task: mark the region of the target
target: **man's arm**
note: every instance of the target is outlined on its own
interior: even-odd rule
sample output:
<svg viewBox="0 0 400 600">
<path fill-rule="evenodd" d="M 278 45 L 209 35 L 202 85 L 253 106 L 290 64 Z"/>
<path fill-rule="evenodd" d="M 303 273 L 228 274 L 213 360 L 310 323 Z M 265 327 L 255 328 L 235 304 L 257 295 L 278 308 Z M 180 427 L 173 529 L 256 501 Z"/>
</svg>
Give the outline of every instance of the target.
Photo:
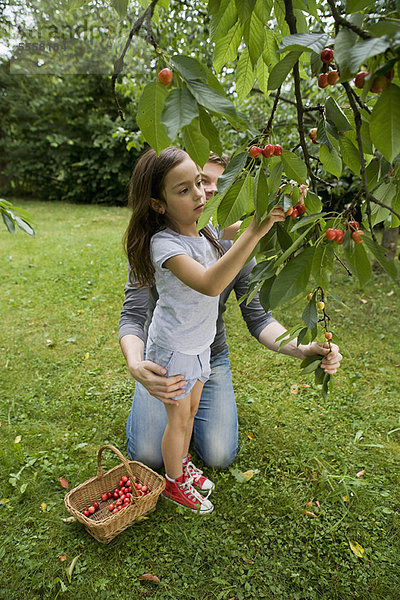
<svg viewBox="0 0 400 600">
<path fill-rule="evenodd" d="M 329 348 L 329 343 L 320 343 L 314 342 L 310 344 L 297 346 L 297 339 L 293 340 L 279 349 L 280 339 L 277 343 L 275 339 L 287 331 L 284 327 L 273 318 L 270 311 L 266 313 L 260 303 L 258 293 L 250 303 L 242 302 L 240 306 L 243 317 L 251 334 L 262 344 L 269 349 L 302 360 L 308 356 L 319 354 L 324 356 L 321 365 L 325 372 L 331 374 L 335 373 L 340 366 L 340 362 L 342 358 L 337 345 L 331 343 Z M 254 259 L 246 265 L 239 274 L 234 283 L 234 288 L 237 298 L 244 296 L 248 289 L 248 281 L 249 275 L 255 263 Z"/>
<path fill-rule="evenodd" d="M 172 398 L 185 392 L 181 387 L 187 382 L 182 382 L 183 376 L 179 375 L 167 378 L 163 376 L 166 372 L 164 368 L 151 361 L 144 360 L 145 322 L 150 303 L 150 290 L 146 287 L 140 287 L 136 284 L 132 284 L 128 279 L 125 289 L 125 296 L 119 324 L 119 340 L 122 351 L 126 360 L 129 371 L 133 378 L 138 381 L 147 389 L 150 394 L 166 404 L 179 404 Z"/>
<path fill-rule="evenodd" d="M 331 343 L 329 348 L 328 342 L 321 343 L 313 342 L 307 345 L 301 345 L 297 346 L 297 340 L 295 339 L 284 345 L 279 349 L 280 339 L 277 343 L 275 339 L 287 331 L 279 322 L 273 321 L 264 328 L 259 335 L 259 342 L 271 350 L 287 355 L 298 358 L 302 360 L 308 356 L 319 354 L 324 357 L 321 363 L 321 367 L 327 374 L 334 374 L 340 366 L 340 362 L 342 358 L 337 345 Z"/>
</svg>

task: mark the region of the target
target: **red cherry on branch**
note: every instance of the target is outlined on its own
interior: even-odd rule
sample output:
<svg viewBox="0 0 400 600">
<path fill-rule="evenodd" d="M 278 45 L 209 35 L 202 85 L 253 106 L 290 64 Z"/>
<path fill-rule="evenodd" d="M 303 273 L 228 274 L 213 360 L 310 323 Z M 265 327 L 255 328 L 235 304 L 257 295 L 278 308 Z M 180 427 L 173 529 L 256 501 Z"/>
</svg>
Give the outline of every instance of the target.
<svg viewBox="0 0 400 600">
<path fill-rule="evenodd" d="M 318 80 L 318 86 L 323 89 L 324 87 L 325 89 L 328 85 L 328 75 L 327 73 L 323 73 L 319 75 Z"/>
<path fill-rule="evenodd" d="M 367 71 L 360 71 L 356 76 L 354 80 L 354 84 L 358 89 L 362 89 L 364 87 L 365 79 L 370 73 Z"/>
<path fill-rule="evenodd" d="M 261 148 L 257 146 L 252 146 L 249 151 L 249 155 L 253 158 L 257 158 L 260 156 L 262 152 L 262 148 Z"/>
<path fill-rule="evenodd" d="M 161 83 L 166 86 L 170 85 L 172 81 L 173 77 L 173 75 L 172 71 L 168 68 L 163 68 L 158 74 L 158 78 Z"/>
<path fill-rule="evenodd" d="M 266 144 L 262 150 L 262 155 L 266 158 L 272 157 L 274 154 L 274 146 L 270 144 Z"/>
<path fill-rule="evenodd" d="M 337 83 L 339 80 L 339 74 L 337 70 L 332 70 L 328 73 L 327 77 L 327 81 L 329 85 L 333 85 Z"/>
<path fill-rule="evenodd" d="M 334 56 L 334 53 L 332 49 L 330 48 L 326 48 L 321 51 L 320 59 L 326 64 L 330 64 L 333 60 Z"/>
<path fill-rule="evenodd" d="M 332 241 L 336 239 L 336 229 L 328 228 L 326 232 L 325 236 L 327 240 Z"/>
<path fill-rule="evenodd" d="M 283 151 L 281 146 L 279 144 L 274 146 L 274 155 L 277 156 L 281 156 Z"/>
</svg>

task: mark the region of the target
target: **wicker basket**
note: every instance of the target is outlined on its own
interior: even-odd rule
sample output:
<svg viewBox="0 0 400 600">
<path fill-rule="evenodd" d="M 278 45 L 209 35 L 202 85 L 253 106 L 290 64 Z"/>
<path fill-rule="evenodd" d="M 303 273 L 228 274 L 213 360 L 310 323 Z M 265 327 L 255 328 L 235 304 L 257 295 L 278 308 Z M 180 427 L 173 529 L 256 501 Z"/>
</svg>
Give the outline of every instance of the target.
<svg viewBox="0 0 400 600">
<path fill-rule="evenodd" d="M 74 488 L 65 497 L 65 505 L 68 511 L 77 519 L 96 540 L 102 543 L 108 543 L 121 532 L 131 525 L 137 518 L 155 510 L 158 498 L 165 486 L 164 478 L 140 462 L 127 460 L 118 449 L 111 445 L 104 445 L 99 450 L 97 460 L 98 464 L 97 475 Z M 110 491 L 118 487 L 118 482 L 125 473 L 132 479 L 135 474 L 138 481 L 147 486 L 150 491 L 147 495 L 138 497 L 134 483 L 132 487 L 132 503 L 114 515 L 108 508 L 109 500 L 105 502 L 101 500 L 102 493 Z M 104 473 L 102 468 L 101 459 L 104 449 L 109 449 L 116 453 L 121 460 L 121 464 Z M 81 512 L 97 501 L 101 507 L 88 518 Z"/>
</svg>

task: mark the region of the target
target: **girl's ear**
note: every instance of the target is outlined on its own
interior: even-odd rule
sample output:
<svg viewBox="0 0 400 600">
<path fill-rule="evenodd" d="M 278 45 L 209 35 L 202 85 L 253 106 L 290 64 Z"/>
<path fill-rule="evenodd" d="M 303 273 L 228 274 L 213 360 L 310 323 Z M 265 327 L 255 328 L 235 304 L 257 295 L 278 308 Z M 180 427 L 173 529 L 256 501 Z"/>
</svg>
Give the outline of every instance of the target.
<svg viewBox="0 0 400 600">
<path fill-rule="evenodd" d="M 165 208 L 162 202 L 159 200 L 152 198 L 151 197 L 150 202 L 151 208 L 156 212 L 160 214 L 164 214 L 165 212 Z"/>
</svg>

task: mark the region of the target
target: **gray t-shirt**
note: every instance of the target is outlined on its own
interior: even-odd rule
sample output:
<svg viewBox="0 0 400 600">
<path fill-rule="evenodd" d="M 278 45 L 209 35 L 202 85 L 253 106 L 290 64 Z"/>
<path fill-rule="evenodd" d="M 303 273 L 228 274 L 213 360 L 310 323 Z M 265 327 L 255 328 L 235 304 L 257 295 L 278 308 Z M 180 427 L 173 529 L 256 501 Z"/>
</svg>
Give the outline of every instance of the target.
<svg viewBox="0 0 400 600">
<path fill-rule="evenodd" d="M 149 341 L 167 349 L 176 350 L 182 353 L 192 355 L 199 354 L 211 345 L 215 337 L 219 297 L 211 297 L 200 293 L 181 282 L 171 271 L 163 266 L 168 259 L 177 255 L 188 255 L 208 269 L 217 259 L 217 251 L 205 236 L 193 237 L 183 236 L 167 227 L 153 236 L 150 244 L 151 256 L 155 271 L 156 286 L 159 296 L 148 332 Z"/>
</svg>

